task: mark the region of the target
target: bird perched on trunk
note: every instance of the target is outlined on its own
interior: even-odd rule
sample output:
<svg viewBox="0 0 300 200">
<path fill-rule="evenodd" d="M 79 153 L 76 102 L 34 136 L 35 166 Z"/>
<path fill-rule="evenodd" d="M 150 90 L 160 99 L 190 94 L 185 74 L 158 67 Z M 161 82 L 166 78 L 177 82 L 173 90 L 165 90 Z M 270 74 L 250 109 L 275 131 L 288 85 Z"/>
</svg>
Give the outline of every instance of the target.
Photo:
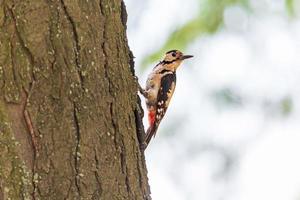
<svg viewBox="0 0 300 200">
<path fill-rule="evenodd" d="M 165 114 L 173 94 L 175 89 L 176 83 L 176 71 L 179 66 L 183 60 L 193 57 L 192 55 L 185 55 L 178 50 L 172 50 L 167 52 L 166 53 L 164 59 L 155 66 L 152 71 L 149 75 L 146 83 L 146 87 L 144 90 L 140 85 L 139 87 L 140 93 L 145 97 L 148 113 L 149 128 L 147 130 L 145 140 L 145 149 L 153 136 L 155 136 L 156 132 L 161 121 Z"/>
</svg>

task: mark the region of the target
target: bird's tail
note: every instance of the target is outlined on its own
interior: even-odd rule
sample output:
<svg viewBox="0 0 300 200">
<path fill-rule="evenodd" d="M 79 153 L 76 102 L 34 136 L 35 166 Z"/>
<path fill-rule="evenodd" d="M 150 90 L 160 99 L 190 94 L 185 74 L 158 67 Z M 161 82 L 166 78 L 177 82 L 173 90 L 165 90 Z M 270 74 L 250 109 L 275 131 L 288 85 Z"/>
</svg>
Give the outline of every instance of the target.
<svg viewBox="0 0 300 200">
<path fill-rule="evenodd" d="M 145 138 L 145 142 L 146 148 L 150 142 L 153 136 L 154 137 L 155 135 L 157 130 L 157 126 L 153 125 L 154 126 L 150 126 L 147 130 Z"/>
<path fill-rule="evenodd" d="M 157 132 L 157 126 L 158 128 L 155 117 L 156 113 L 154 109 L 150 109 L 152 110 L 149 110 L 148 115 L 149 127 L 146 132 L 146 134 L 144 142 L 145 148 L 147 147 L 153 136 L 155 136 L 156 130 Z"/>
</svg>

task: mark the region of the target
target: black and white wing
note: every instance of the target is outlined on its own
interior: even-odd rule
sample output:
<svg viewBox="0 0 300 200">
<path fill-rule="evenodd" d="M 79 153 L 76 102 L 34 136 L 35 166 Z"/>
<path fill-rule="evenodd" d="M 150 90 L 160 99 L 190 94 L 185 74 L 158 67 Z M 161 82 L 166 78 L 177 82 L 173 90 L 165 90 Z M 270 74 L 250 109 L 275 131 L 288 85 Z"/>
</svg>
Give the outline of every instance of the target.
<svg viewBox="0 0 300 200">
<path fill-rule="evenodd" d="M 156 107 L 155 120 L 153 126 L 149 127 L 146 134 L 146 144 L 148 144 L 153 136 L 155 136 L 155 134 L 160 123 L 166 112 L 175 89 L 176 83 L 176 73 L 174 72 L 169 72 L 171 73 L 167 73 L 162 77 L 160 87 L 158 93 Z"/>
</svg>

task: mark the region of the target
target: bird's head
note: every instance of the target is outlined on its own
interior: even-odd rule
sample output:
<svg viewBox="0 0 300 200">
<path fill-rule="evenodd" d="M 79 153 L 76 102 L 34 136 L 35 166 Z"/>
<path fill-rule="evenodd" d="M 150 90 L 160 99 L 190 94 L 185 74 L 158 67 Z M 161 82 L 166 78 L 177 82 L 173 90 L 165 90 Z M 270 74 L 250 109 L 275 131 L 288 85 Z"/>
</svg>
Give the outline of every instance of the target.
<svg viewBox="0 0 300 200">
<path fill-rule="evenodd" d="M 170 65 L 175 68 L 175 71 L 179 65 L 180 65 L 182 61 L 186 59 L 194 57 L 191 55 L 184 55 L 181 51 L 177 50 L 171 50 L 167 52 L 166 52 L 163 62 L 165 64 Z"/>
</svg>

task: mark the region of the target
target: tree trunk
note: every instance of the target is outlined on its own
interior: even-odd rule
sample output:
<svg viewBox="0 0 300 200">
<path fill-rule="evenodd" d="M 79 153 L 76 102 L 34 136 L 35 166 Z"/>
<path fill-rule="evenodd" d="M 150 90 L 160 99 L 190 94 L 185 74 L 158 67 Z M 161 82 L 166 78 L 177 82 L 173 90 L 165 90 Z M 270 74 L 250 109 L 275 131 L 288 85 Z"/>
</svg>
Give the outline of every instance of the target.
<svg viewBox="0 0 300 200">
<path fill-rule="evenodd" d="M 96 199 L 111 200 L 134 199 L 141 200 L 150 199 L 147 175 L 143 153 L 140 149 L 138 132 L 142 132 L 137 93 L 137 87 L 133 77 L 132 57 L 126 40 L 126 12 L 124 4 L 121 0 L 0 0 L 0 191 L 0 199 L 49 199 L 53 200 L 68 199 Z"/>
</svg>

